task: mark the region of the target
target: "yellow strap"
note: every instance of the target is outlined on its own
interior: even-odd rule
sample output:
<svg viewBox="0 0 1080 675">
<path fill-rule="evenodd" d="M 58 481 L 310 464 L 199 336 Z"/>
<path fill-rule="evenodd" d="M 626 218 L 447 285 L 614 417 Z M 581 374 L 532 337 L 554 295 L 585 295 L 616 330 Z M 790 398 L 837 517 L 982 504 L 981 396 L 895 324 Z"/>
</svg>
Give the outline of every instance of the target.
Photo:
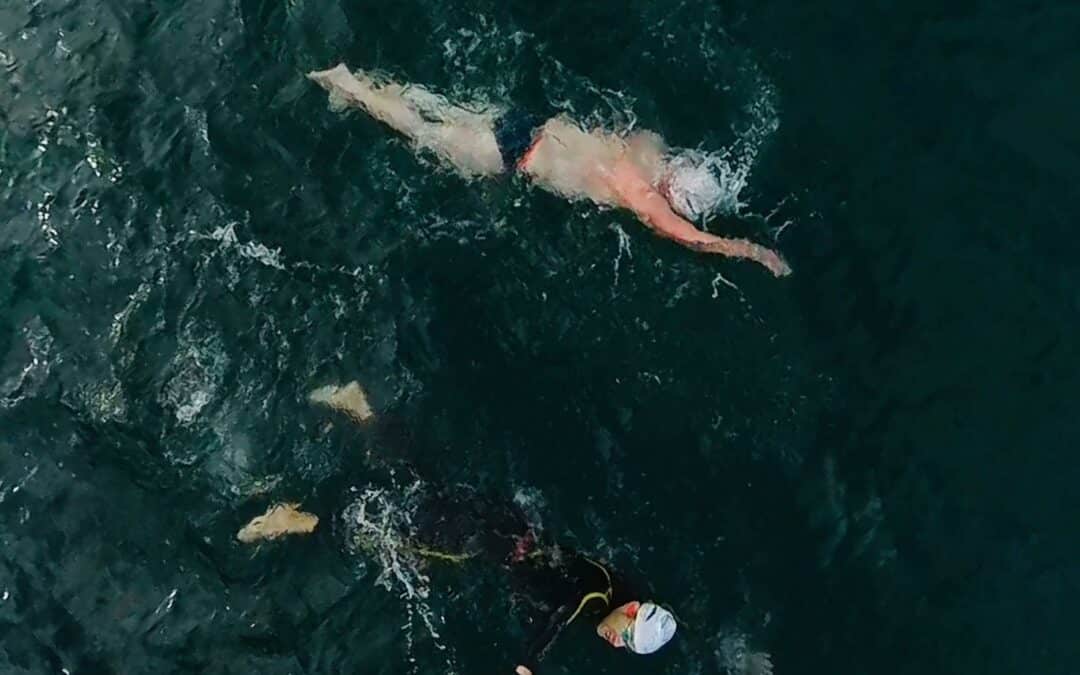
<svg viewBox="0 0 1080 675">
<path fill-rule="evenodd" d="M 476 553 L 465 553 L 459 554 L 449 553 L 417 546 L 413 547 L 413 551 L 420 556 L 430 558 L 441 560 L 457 564 L 460 564 L 471 558 L 475 557 Z"/>
<path fill-rule="evenodd" d="M 583 597 L 576 610 L 566 622 L 567 625 L 574 621 L 584 608 L 589 601 L 595 599 L 602 599 L 607 606 L 609 602 L 607 593 L 603 592 L 592 592 L 587 594 Z"/>
<path fill-rule="evenodd" d="M 607 581 L 607 589 L 602 592 L 592 592 L 588 593 L 583 597 L 575 611 L 566 622 L 566 626 L 576 619 L 590 600 L 597 599 L 602 599 L 606 606 L 610 606 L 613 589 L 610 575 L 604 566 L 597 562 L 583 556 L 586 561 L 600 569 Z"/>
<path fill-rule="evenodd" d="M 612 583 L 610 575 L 606 568 L 599 563 L 587 557 L 582 556 L 585 560 L 599 569 L 603 573 L 607 583 L 607 591 L 604 593 L 609 603 L 612 595 Z"/>
</svg>

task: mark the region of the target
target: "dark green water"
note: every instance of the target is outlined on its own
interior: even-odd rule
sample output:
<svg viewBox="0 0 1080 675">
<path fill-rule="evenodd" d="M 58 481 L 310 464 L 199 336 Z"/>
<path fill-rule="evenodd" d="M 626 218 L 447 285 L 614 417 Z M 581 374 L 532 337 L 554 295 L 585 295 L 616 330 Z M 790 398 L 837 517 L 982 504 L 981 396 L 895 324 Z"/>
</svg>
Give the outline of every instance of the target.
<svg viewBox="0 0 1080 675">
<path fill-rule="evenodd" d="M 369 435 L 306 402 L 314 386 L 359 379 L 380 409 L 409 427 L 416 461 L 442 477 L 517 496 L 542 517 L 547 532 L 648 577 L 685 622 L 673 646 L 648 659 L 607 651 L 585 627 L 569 632 L 550 657 L 545 672 L 737 673 L 741 649 L 771 652 L 776 673 L 1071 673 L 1076 655 L 1078 416 L 1069 412 L 1077 385 L 1076 186 L 1080 180 L 1078 105 L 1080 8 L 1064 2 L 909 4 L 869 2 L 496 3 L 255 1 L 151 2 L 6 2 L 0 6 L 0 116 L 0 672 L 175 673 L 510 672 L 521 643 L 497 575 L 434 571 L 423 608 L 376 584 L 379 566 L 348 548 L 342 513 L 358 491 L 386 482 L 364 464 Z M 780 282 L 749 266 L 698 257 L 651 237 L 624 215 L 565 203 L 516 181 L 465 185 L 362 116 L 339 116 L 301 73 L 343 60 L 485 102 L 551 103 L 612 127 L 635 119 L 677 145 L 730 150 L 736 166 L 752 167 L 739 216 L 713 224 L 779 246 L 797 271 Z M 324 518 L 316 535 L 252 549 L 233 542 L 236 529 L 274 500 L 298 500 Z M 444 619 L 434 640 L 414 613 L 426 608 Z"/>
</svg>

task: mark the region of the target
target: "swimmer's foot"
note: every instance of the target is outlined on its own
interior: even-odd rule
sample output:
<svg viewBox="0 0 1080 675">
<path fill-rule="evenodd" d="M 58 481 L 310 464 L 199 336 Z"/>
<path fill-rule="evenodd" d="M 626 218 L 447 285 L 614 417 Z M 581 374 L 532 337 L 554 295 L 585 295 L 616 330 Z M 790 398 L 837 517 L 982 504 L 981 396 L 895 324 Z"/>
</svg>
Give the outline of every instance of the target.
<svg viewBox="0 0 1080 675">
<path fill-rule="evenodd" d="M 346 102 L 366 108 L 378 110 L 380 106 L 380 95 L 385 87 L 377 82 L 371 75 L 362 70 L 351 71 L 343 62 L 334 67 L 326 70 L 308 72 L 305 77 L 318 84 L 330 94 L 332 98 L 336 96 Z"/>
<path fill-rule="evenodd" d="M 311 71 L 307 73 L 306 77 L 311 80 L 318 83 L 326 88 L 330 88 L 331 83 L 338 79 L 352 76 L 345 63 L 341 63 L 336 66 L 329 69 L 318 71 Z"/>
<path fill-rule="evenodd" d="M 319 388 L 309 393 L 308 398 L 310 402 L 326 406 L 344 413 L 357 422 L 365 423 L 370 421 L 376 416 L 369 403 L 366 393 L 355 380 L 344 386 L 330 385 Z"/>
<path fill-rule="evenodd" d="M 316 515 L 301 511 L 299 503 L 280 503 L 272 506 L 263 514 L 254 518 L 239 531 L 236 536 L 240 542 L 249 544 L 264 540 L 273 540 L 288 534 L 307 534 L 314 531 L 319 521 Z"/>
</svg>

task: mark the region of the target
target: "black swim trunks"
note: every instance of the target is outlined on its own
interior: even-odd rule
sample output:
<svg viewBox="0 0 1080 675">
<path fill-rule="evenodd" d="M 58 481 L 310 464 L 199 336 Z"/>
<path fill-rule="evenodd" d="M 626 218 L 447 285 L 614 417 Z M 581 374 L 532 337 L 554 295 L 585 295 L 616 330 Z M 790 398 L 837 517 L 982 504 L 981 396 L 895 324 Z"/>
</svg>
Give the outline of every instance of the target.
<svg viewBox="0 0 1080 675">
<path fill-rule="evenodd" d="M 512 108 L 495 120 L 494 133 L 505 168 L 508 172 L 514 171 L 517 164 L 533 144 L 537 131 L 543 124 L 545 119 L 519 108 Z"/>
</svg>

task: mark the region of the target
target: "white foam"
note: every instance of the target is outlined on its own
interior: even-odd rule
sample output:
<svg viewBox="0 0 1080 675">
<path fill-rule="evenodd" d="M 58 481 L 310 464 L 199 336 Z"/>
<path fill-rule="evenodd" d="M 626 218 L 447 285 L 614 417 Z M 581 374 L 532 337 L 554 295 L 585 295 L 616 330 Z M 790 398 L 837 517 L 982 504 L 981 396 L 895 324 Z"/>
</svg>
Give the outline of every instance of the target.
<svg viewBox="0 0 1080 675">
<path fill-rule="evenodd" d="M 435 613 L 429 602 L 431 590 L 430 579 L 422 570 L 422 561 L 409 543 L 416 536 L 413 521 L 416 497 L 424 485 L 417 480 L 402 488 L 397 486 L 392 490 L 368 487 L 358 492 L 359 496 L 346 508 L 342 515 L 347 530 L 347 544 L 351 552 L 374 560 L 381 570 L 374 583 L 394 593 L 405 602 L 406 620 L 402 626 L 410 663 L 414 664 L 412 634 L 419 624 L 423 626 L 438 651 L 447 653 L 448 672 L 456 671 L 452 652 L 442 640 L 439 630 L 445 621 Z"/>
<path fill-rule="evenodd" d="M 752 174 L 763 147 L 779 127 L 776 89 L 761 74 L 752 69 L 752 74 L 757 80 L 753 96 L 743 107 L 744 120 L 732 125 L 736 140 L 728 147 L 709 152 L 694 149 L 674 151 L 667 170 L 668 197 L 674 209 L 691 221 L 702 222 L 719 215 L 730 216 L 742 213 L 747 206 L 744 193 L 750 184 Z"/>
<path fill-rule="evenodd" d="M 34 316 L 22 329 L 29 357 L 28 361 L 18 374 L 0 383 L 0 408 L 11 408 L 18 404 L 29 396 L 33 396 L 49 376 L 54 362 L 60 360 L 56 358 L 50 359 L 55 339 L 40 318 Z"/>
<path fill-rule="evenodd" d="M 538 533 L 544 529 L 544 522 L 543 513 L 547 507 L 546 499 L 541 491 L 534 487 L 518 487 L 513 496 L 513 502 L 523 510 L 533 530 Z"/>
<path fill-rule="evenodd" d="M 7 496 L 16 494 L 25 487 L 34 476 L 38 473 L 39 465 L 35 465 L 27 471 L 20 480 L 9 488 L 5 487 L 5 480 L 0 479 L 0 505 L 6 500 Z"/>
<path fill-rule="evenodd" d="M 219 249 L 234 251 L 243 258 L 252 260 L 265 266 L 284 271 L 285 265 L 282 261 L 280 248 L 272 249 L 256 241 L 240 241 L 235 232 L 237 222 L 231 222 L 217 228 L 208 234 L 191 232 L 192 238 L 216 241 L 220 243 Z"/>
<path fill-rule="evenodd" d="M 719 296 L 719 286 L 721 283 L 737 292 L 741 293 L 741 289 L 733 282 L 724 277 L 722 273 L 717 272 L 711 283 L 712 287 L 712 298 L 715 299 Z"/>
<path fill-rule="evenodd" d="M 125 329 L 132 313 L 145 303 L 149 296 L 153 286 L 148 282 L 143 281 L 129 297 L 128 302 L 114 317 L 110 329 L 110 340 L 114 346 L 117 345 Z"/>
<path fill-rule="evenodd" d="M 185 331 L 185 335 L 169 369 L 172 374 L 162 392 L 163 403 L 173 409 L 176 420 L 182 425 L 189 425 L 213 399 L 224 375 L 229 360 L 221 344 L 220 338 L 215 334 L 198 337 L 193 336 L 194 331 Z"/>
<path fill-rule="evenodd" d="M 699 222 L 717 215 L 737 215 L 747 206 L 742 197 L 750 182 L 751 176 L 762 147 L 780 125 L 775 103 L 775 92 L 771 85 L 763 82 L 755 92 L 755 97 L 744 107 L 750 121 L 737 130 L 737 140 L 728 148 L 709 153 L 691 150 L 680 153 L 669 164 L 671 173 L 668 178 L 670 189 L 669 198 L 674 208 L 690 220 Z"/>
<path fill-rule="evenodd" d="M 618 243 L 618 251 L 614 263 L 614 274 L 613 287 L 617 287 L 619 282 L 620 265 L 624 255 L 629 259 L 632 259 L 632 255 L 630 237 L 618 224 L 613 222 L 609 228 L 616 232 Z"/>
<path fill-rule="evenodd" d="M 204 155 L 208 155 L 210 150 L 210 142 L 208 130 L 207 110 L 186 105 L 183 107 L 185 120 L 194 132 L 200 148 Z"/>
<path fill-rule="evenodd" d="M 110 370 L 108 376 L 80 390 L 79 397 L 82 403 L 90 414 L 99 421 L 119 421 L 125 418 L 128 410 L 126 398 L 122 384 Z"/>
</svg>

